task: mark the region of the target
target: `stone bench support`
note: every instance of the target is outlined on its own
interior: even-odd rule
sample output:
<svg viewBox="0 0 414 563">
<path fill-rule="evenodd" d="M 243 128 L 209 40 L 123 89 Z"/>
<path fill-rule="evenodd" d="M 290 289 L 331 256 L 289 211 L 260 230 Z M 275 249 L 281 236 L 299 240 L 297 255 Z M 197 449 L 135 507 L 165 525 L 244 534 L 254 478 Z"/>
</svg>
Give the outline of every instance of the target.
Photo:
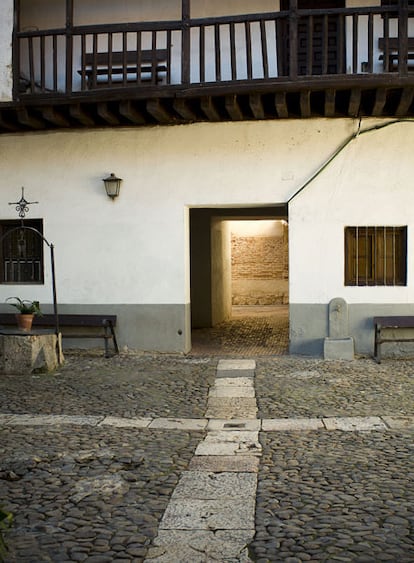
<svg viewBox="0 0 414 563">
<path fill-rule="evenodd" d="M 63 357 L 61 343 L 61 335 L 57 336 L 53 333 L 43 334 L 29 333 L 25 333 L 18 331 L 11 331 L 7 334 L 0 334 L 0 373 L 5 374 L 25 375 L 40 372 L 50 372 L 55 370 L 59 365 L 63 363 Z"/>
</svg>

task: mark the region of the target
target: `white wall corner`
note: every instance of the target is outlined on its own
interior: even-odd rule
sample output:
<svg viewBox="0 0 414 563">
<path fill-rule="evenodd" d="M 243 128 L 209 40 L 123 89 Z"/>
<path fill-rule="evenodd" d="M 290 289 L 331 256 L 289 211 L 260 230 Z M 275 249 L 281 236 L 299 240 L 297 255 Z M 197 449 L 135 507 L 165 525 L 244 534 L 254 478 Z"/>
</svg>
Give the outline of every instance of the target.
<svg viewBox="0 0 414 563">
<path fill-rule="evenodd" d="M 12 101 L 12 86 L 13 82 L 12 63 L 12 44 L 13 22 L 13 0 L 2 0 L 2 15 L 0 19 L 0 102 Z"/>
</svg>

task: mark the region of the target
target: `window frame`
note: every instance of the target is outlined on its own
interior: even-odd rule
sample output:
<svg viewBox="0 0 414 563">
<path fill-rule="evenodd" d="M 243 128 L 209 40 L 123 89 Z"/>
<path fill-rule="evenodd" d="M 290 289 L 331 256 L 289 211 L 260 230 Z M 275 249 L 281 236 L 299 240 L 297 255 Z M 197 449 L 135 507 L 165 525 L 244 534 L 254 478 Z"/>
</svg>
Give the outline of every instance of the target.
<svg viewBox="0 0 414 563">
<path fill-rule="evenodd" d="M 45 276 L 44 257 L 43 219 L 26 219 L 23 224 L 20 220 L 0 220 L 0 285 L 43 285 Z M 7 280 L 6 263 L 7 259 L 13 260 L 16 255 L 16 261 L 20 261 L 16 253 L 13 255 L 14 248 L 7 248 L 8 237 L 6 233 L 20 227 L 25 228 L 30 237 L 29 244 L 35 247 L 32 252 L 32 259 L 27 260 L 28 264 L 36 260 L 39 266 L 39 274 L 36 278 L 31 280 L 27 278 L 19 280 L 13 279 Z"/>
<path fill-rule="evenodd" d="M 407 226 L 347 226 L 345 230 L 344 240 L 345 244 L 344 282 L 345 286 L 407 286 Z"/>
</svg>

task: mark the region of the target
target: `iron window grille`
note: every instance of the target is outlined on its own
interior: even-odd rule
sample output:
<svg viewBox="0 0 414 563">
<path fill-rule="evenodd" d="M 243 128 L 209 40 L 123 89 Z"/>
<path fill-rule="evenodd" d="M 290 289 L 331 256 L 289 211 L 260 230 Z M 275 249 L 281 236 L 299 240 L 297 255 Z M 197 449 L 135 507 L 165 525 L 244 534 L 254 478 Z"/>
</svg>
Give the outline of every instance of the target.
<svg viewBox="0 0 414 563">
<path fill-rule="evenodd" d="M 7 221 L 0 221 L 0 232 L 2 239 L 2 243 L 0 246 L 1 257 L 0 262 L 1 274 L 1 283 L 40 284 L 44 282 L 43 239 L 33 231 L 26 229 L 18 229 L 21 225 L 21 221 Z M 26 220 L 23 226 L 33 228 L 43 234 L 43 220 Z"/>
</svg>

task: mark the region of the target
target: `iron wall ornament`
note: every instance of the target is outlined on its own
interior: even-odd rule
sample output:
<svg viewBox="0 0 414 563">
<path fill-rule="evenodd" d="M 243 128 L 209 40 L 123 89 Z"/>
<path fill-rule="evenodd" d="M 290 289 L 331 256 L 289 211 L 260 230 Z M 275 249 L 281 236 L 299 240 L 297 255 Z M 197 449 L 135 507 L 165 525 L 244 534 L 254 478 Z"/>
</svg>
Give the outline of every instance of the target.
<svg viewBox="0 0 414 563">
<path fill-rule="evenodd" d="M 55 320 L 55 334 L 58 336 L 57 340 L 58 358 L 59 356 L 59 321 L 57 300 L 56 279 L 54 249 L 54 245 L 47 240 L 39 230 L 33 227 L 28 227 L 24 225 L 25 214 L 29 212 L 29 205 L 40 203 L 38 202 L 30 202 L 25 199 L 24 194 L 24 187 L 22 187 L 22 192 L 21 199 L 17 202 L 9 202 L 9 205 L 15 205 L 15 208 L 21 220 L 21 226 L 10 230 L 0 236 L 0 247 L 3 243 L 4 239 L 17 230 L 22 237 L 24 231 L 30 231 L 36 234 L 50 249 L 51 274 L 52 282 L 53 304 L 53 308 Z"/>
<path fill-rule="evenodd" d="M 18 213 L 19 217 L 23 220 L 28 212 L 29 212 L 29 208 L 28 206 L 33 204 L 37 204 L 40 203 L 36 201 L 34 202 L 30 202 L 25 199 L 24 194 L 24 187 L 22 187 L 22 194 L 21 199 L 17 202 L 9 202 L 9 205 L 14 205 L 17 207 L 15 208 Z"/>
</svg>

